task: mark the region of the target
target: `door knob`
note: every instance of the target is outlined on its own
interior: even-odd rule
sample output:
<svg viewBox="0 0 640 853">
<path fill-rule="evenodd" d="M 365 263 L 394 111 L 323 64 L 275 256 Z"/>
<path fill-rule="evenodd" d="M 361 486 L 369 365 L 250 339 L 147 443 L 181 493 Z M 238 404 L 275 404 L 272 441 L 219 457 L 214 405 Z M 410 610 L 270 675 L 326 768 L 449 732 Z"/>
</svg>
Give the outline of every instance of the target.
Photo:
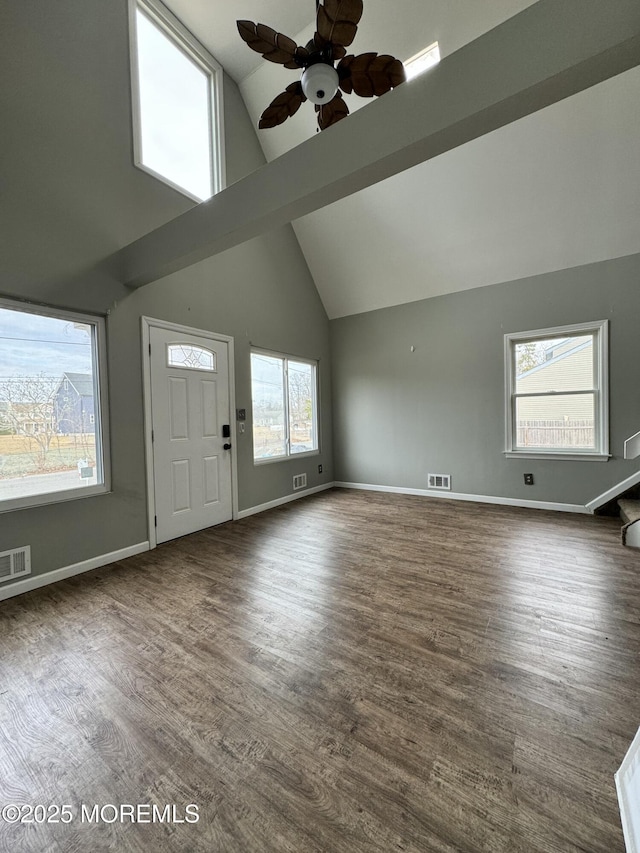
<svg viewBox="0 0 640 853">
<path fill-rule="evenodd" d="M 226 443 L 223 445 L 223 449 L 227 450 L 231 449 L 231 445 L 232 446 L 230 443 Z"/>
</svg>

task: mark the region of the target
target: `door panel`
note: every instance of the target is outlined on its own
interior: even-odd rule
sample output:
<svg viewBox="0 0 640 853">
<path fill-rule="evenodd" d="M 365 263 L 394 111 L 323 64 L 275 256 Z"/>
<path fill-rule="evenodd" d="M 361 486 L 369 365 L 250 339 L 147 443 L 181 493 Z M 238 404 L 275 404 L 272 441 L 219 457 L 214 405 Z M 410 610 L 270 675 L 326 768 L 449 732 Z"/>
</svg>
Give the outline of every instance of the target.
<svg viewBox="0 0 640 853">
<path fill-rule="evenodd" d="M 219 490 L 218 486 L 219 482 L 218 461 L 218 457 L 209 457 L 204 459 L 204 472 L 205 494 L 204 500 L 206 504 L 211 504 L 219 501 Z"/>
<path fill-rule="evenodd" d="M 191 509 L 190 492 L 190 481 L 189 460 L 184 459 L 182 460 L 176 460 L 171 463 L 172 471 L 172 481 L 173 513 L 183 512 Z"/>
<path fill-rule="evenodd" d="M 169 377 L 169 402 L 170 432 L 171 440 L 189 439 L 188 418 L 188 403 L 187 384 L 184 379 L 173 377 Z"/>
<path fill-rule="evenodd" d="M 227 342 L 150 326 L 150 341 L 151 408 L 154 440 L 153 446 L 154 484 L 158 543 L 232 519 L 231 452 L 224 449 L 221 424 L 230 424 L 229 369 L 229 355 Z"/>
<path fill-rule="evenodd" d="M 203 435 L 208 438 L 212 438 L 218 436 L 217 399 L 217 387 L 216 383 L 204 379 L 201 384 L 202 398 L 202 407 Z"/>
</svg>

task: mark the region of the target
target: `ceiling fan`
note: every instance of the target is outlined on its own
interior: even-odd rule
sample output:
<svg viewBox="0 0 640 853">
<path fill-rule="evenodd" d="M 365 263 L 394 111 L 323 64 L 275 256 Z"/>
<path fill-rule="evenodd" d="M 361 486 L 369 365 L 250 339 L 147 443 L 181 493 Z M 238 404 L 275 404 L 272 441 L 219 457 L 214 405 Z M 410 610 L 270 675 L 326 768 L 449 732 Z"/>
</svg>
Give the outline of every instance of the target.
<svg viewBox="0 0 640 853">
<path fill-rule="evenodd" d="M 306 46 L 300 47 L 290 38 L 265 25 L 243 20 L 237 22 L 239 34 L 246 43 L 266 59 L 290 69 L 302 69 L 301 79 L 287 86 L 286 90 L 277 96 L 262 114 L 259 123 L 261 129 L 275 127 L 297 112 L 302 103 L 308 100 L 315 104 L 319 129 L 323 130 L 350 114 L 341 92 L 367 97 L 380 96 L 406 80 L 403 63 L 392 56 L 373 52 L 356 55 L 347 54 L 346 47 L 353 42 L 363 10 L 363 0 L 316 0 L 316 32 Z"/>
</svg>

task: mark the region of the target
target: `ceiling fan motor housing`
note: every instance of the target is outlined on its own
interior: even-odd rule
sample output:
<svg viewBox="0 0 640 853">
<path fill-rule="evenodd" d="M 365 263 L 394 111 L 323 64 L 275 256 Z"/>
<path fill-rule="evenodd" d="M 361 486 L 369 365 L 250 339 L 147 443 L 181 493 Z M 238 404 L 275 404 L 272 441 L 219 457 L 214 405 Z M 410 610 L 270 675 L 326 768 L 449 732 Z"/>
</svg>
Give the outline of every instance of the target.
<svg viewBox="0 0 640 853">
<path fill-rule="evenodd" d="M 305 69 L 302 75 L 301 82 L 304 94 L 308 100 L 317 105 L 323 105 L 329 103 L 335 96 L 337 92 L 339 83 L 339 78 L 337 70 L 331 65 L 324 62 L 316 62 Z"/>
</svg>

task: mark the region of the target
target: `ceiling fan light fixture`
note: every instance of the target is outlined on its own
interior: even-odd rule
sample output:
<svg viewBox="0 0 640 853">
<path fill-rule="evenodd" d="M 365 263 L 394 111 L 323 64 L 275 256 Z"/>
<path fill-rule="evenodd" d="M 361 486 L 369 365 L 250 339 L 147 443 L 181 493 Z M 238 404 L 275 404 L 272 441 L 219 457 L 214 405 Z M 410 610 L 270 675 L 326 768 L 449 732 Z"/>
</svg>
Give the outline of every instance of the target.
<svg viewBox="0 0 640 853">
<path fill-rule="evenodd" d="M 322 62 L 318 62 L 307 67 L 302 75 L 301 81 L 303 93 L 308 100 L 317 105 L 323 105 L 329 103 L 335 96 L 338 90 L 339 82 L 339 76 L 337 70 L 331 65 Z"/>
<path fill-rule="evenodd" d="M 347 54 L 347 48 L 354 40 L 363 11 L 363 0 L 316 0 L 316 32 L 306 46 L 298 46 L 295 41 L 264 24 L 243 20 L 237 21 L 239 35 L 251 49 L 259 53 L 267 60 L 298 72 L 304 69 L 301 77 L 276 96 L 262 114 L 258 124 L 259 129 L 275 128 L 297 113 L 301 105 L 308 100 L 315 105 L 318 128 L 324 130 L 349 115 L 349 108 L 341 93 L 352 94 L 365 98 L 383 95 L 407 80 L 402 61 L 389 55 L 370 52 L 357 55 Z"/>
</svg>

